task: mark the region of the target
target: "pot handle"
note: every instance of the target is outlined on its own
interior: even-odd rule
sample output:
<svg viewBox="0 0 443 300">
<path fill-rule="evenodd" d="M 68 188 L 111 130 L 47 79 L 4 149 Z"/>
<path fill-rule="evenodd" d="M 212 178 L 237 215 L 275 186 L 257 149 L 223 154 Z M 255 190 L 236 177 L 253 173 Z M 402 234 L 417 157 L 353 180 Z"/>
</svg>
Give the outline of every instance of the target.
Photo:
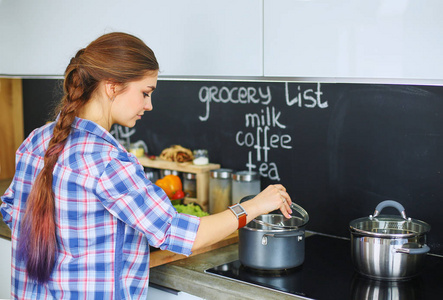
<svg viewBox="0 0 443 300">
<path fill-rule="evenodd" d="M 391 207 L 396 208 L 399 212 L 403 219 L 407 220 L 407 219 L 404 207 L 399 203 L 393 200 L 386 200 L 384 201 L 383 201 L 377 205 L 374 212 L 373 217 L 377 217 L 380 213 L 385 207 Z"/>
<path fill-rule="evenodd" d="M 398 253 L 411 254 L 415 255 L 418 254 L 424 254 L 429 252 L 430 251 L 430 247 L 425 244 L 420 248 L 400 248 L 396 249 L 397 254 Z"/>
<path fill-rule="evenodd" d="M 297 241 L 299 241 L 303 240 L 304 231 L 299 231 L 300 230 L 290 233 L 277 234 L 271 233 L 265 233 L 262 237 L 261 243 L 265 246 L 268 244 L 268 237 L 281 238 L 289 237 L 293 237 L 298 236 Z"/>
<path fill-rule="evenodd" d="M 271 233 L 266 233 L 262 236 L 267 236 L 277 238 L 282 238 L 291 237 L 300 236 L 304 235 L 304 231 L 303 231 L 298 230 L 293 232 L 287 233 L 277 233 L 279 234 Z"/>
</svg>

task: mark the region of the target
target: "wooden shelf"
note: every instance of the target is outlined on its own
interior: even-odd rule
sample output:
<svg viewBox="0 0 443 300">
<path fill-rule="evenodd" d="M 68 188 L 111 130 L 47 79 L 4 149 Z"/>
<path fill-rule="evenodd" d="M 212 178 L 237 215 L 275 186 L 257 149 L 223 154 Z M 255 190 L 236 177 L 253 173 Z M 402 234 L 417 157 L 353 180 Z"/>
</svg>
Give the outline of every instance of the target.
<svg viewBox="0 0 443 300">
<path fill-rule="evenodd" d="M 209 172 L 212 170 L 219 169 L 221 164 L 215 164 L 211 163 L 206 165 L 195 165 L 191 162 L 180 163 L 167 161 L 158 158 L 156 159 L 150 159 L 146 157 L 138 157 L 139 161 L 144 167 L 148 167 L 158 169 L 174 170 L 179 172 L 192 173 L 196 174 L 196 178 L 197 198 L 185 198 L 185 204 L 195 202 L 201 206 L 204 211 L 208 211 L 209 197 Z"/>
<path fill-rule="evenodd" d="M 205 165 L 195 165 L 191 162 L 186 162 L 182 163 L 166 161 L 158 158 L 156 159 L 150 159 L 144 156 L 138 158 L 140 162 L 143 166 L 148 167 L 160 169 L 175 170 L 180 172 L 195 173 L 209 172 L 209 171 L 220 168 L 220 164 L 212 164 L 212 163 Z"/>
<path fill-rule="evenodd" d="M 157 250 L 150 253 L 150 268 L 161 265 L 178 260 L 182 259 L 187 258 L 187 256 L 179 254 L 174 253 L 167 250 Z M 216 249 L 233 244 L 238 242 L 238 230 L 227 237 L 216 243 L 193 252 L 192 256 L 210 251 Z"/>
</svg>

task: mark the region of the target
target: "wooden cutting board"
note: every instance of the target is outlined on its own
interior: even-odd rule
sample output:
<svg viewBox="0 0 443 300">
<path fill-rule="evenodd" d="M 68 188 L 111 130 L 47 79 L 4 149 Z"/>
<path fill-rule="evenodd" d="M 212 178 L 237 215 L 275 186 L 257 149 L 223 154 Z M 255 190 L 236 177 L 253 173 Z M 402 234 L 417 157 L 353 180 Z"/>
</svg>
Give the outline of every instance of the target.
<svg viewBox="0 0 443 300">
<path fill-rule="evenodd" d="M 182 259 L 189 257 L 181 254 L 177 254 L 166 250 L 157 250 L 150 254 L 150 268 L 164 264 Z M 216 249 L 233 244 L 238 242 L 238 231 L 237 231 L 220 241 L 212 245 L 203 248 L 193 252 L 192 256 L 210 251 Z"/>
</svg>

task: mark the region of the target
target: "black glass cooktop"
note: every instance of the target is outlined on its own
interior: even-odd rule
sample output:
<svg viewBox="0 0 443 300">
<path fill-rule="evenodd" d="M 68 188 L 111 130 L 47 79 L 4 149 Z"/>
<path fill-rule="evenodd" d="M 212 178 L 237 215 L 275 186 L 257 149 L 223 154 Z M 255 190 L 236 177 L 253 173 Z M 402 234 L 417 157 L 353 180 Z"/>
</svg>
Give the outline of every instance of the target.
<svg viewBox="0 0 443 300">
<path fill-rule="evenodd" d="M 305 260 L 302 266 L 280 272 L 272 272 L 252 270 L 243 266 L 238 260 L 206 270 L 206 273 L 223 277 L 229 279 L 280 291 L 287 294 L 295 295 L 308 299 L 330 300 L 343 299 L 402 299 L 412 299 L 416 300 L 427 299 L 443 299 L 443 257 L 427 255 L 424 272 L 412 279 L 401 281 L 384 281 L 372 280 L 360 275 L 354 271 L 351 259 L 350 240 L 321 235 L 314 235 L 305 240 Z"/>
</svg>

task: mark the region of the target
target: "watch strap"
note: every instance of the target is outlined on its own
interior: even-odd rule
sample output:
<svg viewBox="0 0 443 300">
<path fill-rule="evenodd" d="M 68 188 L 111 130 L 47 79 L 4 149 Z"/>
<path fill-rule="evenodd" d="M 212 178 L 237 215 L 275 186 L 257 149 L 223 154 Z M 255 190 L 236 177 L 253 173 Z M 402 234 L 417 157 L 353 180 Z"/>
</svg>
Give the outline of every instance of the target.
<svg viewBox="0 0 443 300">
<path fill-rule="evenodd" d="M 245 214 L 240 214 L 242 215 L 238 216 L 238 229 L 239 229 L 245 226 L 247 221 L 247 215 Z"/>
</svg>

